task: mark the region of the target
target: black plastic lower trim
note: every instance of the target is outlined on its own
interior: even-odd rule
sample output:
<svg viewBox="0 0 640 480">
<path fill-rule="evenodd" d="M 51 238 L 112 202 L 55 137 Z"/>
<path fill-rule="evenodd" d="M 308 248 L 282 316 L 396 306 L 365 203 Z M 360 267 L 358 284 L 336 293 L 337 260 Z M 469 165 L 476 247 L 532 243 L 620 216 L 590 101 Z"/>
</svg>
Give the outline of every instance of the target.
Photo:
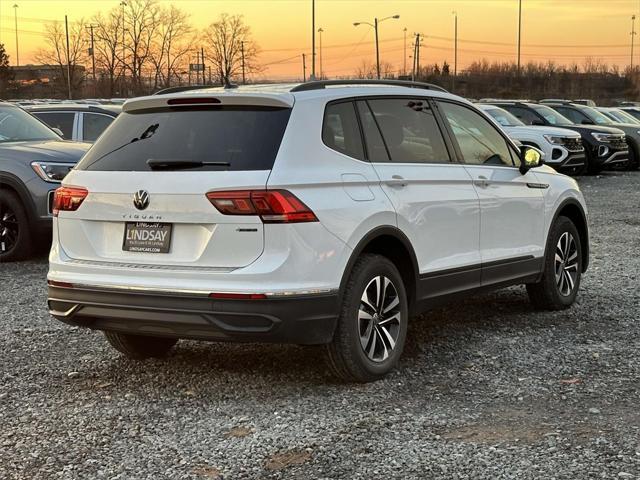
<svg viewBox="0 0 640 480">
<path fill-rule="evenodd" d="M 445 303 L 472 295 L 512 285 L 534 282 L 538 280 L 543 268 L 543 257 L 528 256 L 524 256 L 439 271 L 421 275 L 418 287 L 418 303 L 415 311 L 422 311 Z"/>
<path fill-rule="evenodd" d="M 85 288 L 64 288 L 49 286 L 48 303 L 51 315 L 64 323 L 100 330 L 116 331 L 133 334 L 219 341 L 290 343 L 301 344 L 323 344 L 331 341 L 339 312 L 337 293 L 254 300 L 216 300 L 204 296 L 109 290 Z"/>
</svg>

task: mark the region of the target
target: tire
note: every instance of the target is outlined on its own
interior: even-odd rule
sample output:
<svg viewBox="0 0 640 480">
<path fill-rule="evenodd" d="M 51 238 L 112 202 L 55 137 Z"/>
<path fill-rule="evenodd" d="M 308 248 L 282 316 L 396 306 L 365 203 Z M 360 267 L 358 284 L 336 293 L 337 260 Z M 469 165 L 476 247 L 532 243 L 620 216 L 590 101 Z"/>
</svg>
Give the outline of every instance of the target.
<svg viewBox="0 0 640 480">
<path fill-rule="evenodd" d="M 20 260 L 26 258 L 31 254 L 32 248 L 32 237 L 28 217 L 25 209 L 18 197 L 12 192 L 0 189 L 0 263 Z"/>
<path fill-rule="evenodd" d="M 158 358 L 165 357 L 176 343 L 179 339 L 132 335 L 118 332 L 104 331 L 104 335 L 111 346 L 129 358 L 139 360 L 150 358 Z"/>
<path fill-rule="evenodd" d="M 342 304 L 337 326 L 332 342 L 325 346 L 325 354 L 329 368 L 335 376 L 344 381 L 353 382 L 370 382 L 382 378 L 395 367 L 402 352 L 406 337 L 408 318 L 408 306 L 406 290 L 401 275 L 393 263 L 385 257 L 372 254 L 363 254 L 356 262 L 351 272 L 342 296 Z M 382 285 L 384 294 L 379 296 L 378 285 Z M 376 298 L 383 298 L 381 307 Z"/>
<path fill-rule="evenodd" d="M 575 301 L 580 284 L 582 269 L 582 248 L 577 228 L 569 218 L 560 215 L 551 229 L 547 243 L 543 275 L 539 282 L 527 285 L 527 291 L 531 302 L 535 308 L 542 310 L 560 310 L 570 307 Z"/>
</svg>

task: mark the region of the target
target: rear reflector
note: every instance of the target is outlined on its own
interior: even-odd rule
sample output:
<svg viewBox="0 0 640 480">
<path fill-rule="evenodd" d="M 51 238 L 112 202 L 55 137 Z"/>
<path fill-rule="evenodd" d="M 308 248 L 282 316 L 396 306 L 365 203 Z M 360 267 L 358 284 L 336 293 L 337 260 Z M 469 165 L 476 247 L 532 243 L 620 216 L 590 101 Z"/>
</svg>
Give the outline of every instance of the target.
<svg viewBox="0 0 640 480">
<path fill-rule="evenodd" d="M 214 104 L 220 104 L 221 102 L 218 98 L 204 97 L 193 97 L 195 98 L 188 97 L 185 98 L 179 98 L 169 99 L 167 102 L 168 105 L 191 105 Z"/>
<path fill-rule="evenodd" d="M 58 216 L 59 211 L 74 211 L 78 209 L 88 194 L 88 190 L 82 187 L 60 187 L 55 191 L 54 195 L 52 212 L 53 216 Z"/>
<path fill-rule="evenodd" d="M 208 192 L 207 197 L 216 209 L 225 215 L 259 215 L 264 223 L 289 223 L 312 222 L 319 221 L 314 213 L 300 200 L 293 194 L 286 190 L 243 190 L 241 191 L 226 191 Z"/>
<path fill-rule="evenodd" d="M 257 294 L 235 293 L 211 293 L 208 297 L 215 299 L 240 300 L 263 300 L 268 298 L 265 294 Z"/>
<path fill-rule="evenodd" d="M 73 284 L 65 282 L 60 282 L 56 281 L 48 280 L 48 285 L 53 287 L 68 288 L 73 288 Z"/>
</svg>

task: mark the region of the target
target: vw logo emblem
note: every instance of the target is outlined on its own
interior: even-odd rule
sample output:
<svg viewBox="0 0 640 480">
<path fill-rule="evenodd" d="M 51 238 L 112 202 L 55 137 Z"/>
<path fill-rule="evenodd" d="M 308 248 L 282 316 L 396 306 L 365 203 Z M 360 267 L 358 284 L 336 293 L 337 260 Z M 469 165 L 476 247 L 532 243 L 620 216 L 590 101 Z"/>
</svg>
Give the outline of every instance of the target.
<svg viewBox="0 0 640 480">
<path fill-rule="evenodd" d="M 149 193 L 145 190 L 138 190 L 134 195 L 133 199 L 133 203 L 135 207 L 139 210 L 143 210 L 147 208 L 150 202 Z"/>
</svg>

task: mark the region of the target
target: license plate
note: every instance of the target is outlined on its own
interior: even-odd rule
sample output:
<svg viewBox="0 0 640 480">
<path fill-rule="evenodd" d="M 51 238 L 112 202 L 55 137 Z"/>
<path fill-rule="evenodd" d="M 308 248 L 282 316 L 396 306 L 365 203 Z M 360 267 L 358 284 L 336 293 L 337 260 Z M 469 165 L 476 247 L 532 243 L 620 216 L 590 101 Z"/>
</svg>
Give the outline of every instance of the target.
<svg viewBox="0 0 640 480">
<path fill-rule="evenodd" d="M 150 253 L 169 253 L 172 228 L 172 224 L 164 223 L 136 222 L 126 222 L 123 245 L 123 251 Z"/>
</svg>

